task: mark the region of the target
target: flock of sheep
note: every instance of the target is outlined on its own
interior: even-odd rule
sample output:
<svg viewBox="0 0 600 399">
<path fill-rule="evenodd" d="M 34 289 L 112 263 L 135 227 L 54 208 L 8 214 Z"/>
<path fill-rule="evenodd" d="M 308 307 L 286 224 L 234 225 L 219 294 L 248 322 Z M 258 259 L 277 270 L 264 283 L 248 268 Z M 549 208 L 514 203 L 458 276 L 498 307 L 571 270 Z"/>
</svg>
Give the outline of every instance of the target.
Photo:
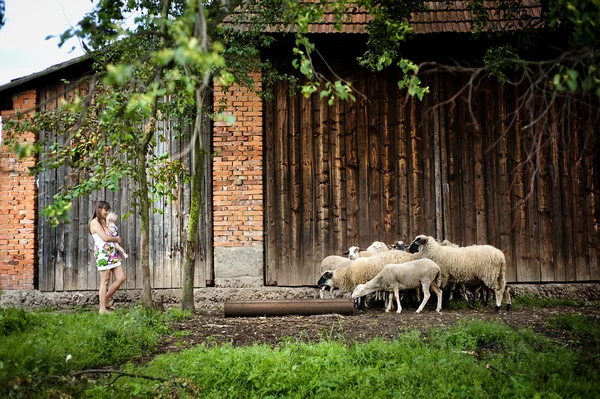
<svg viewBox="0 0 600 399">
<path fill-rule="evenodd" d="M 356 247 L 350 247 L 347 257 L 334 255 L 324 258 L 321 263 L 321 276 L 317 284 L 321 289 L 321 298 L 329 288 L 329 295 L 333 298 L 336 287 L 340 293 L 352 293 L 352 298 L 358 301 L 359 308 L 363 309 L 365 296 L 372 293 L 384 293 L 386 297 L 386 312 L 392 311 L 394 298 L 397 305 L 397 313 L 401 313 L 400 291 L 413 289 L 422 290 L 423 298 L 416 312 L 420 313 L 428 301 L 432 290 L 437 296 L 437 313 L 442 309 L 442 290 L 453 292 L 456 285 L 461 286 L 461 292 L 465 295 L 468 288 L 489 290 L 495 294 L 497 311 L 501 308 L 502 300 L 506 299 L 506 310 L 510 309 L 511 301 L 510 294 L 506 285 L 506 260 L 502 251 L 490 245 L 476 245 L 461 247 L 445 240 L 440 242 L 430 236 L 418 235 L 407 249 L 401 240 L 390 246 L 377 240 L 364 251 Z"/>
</svg>

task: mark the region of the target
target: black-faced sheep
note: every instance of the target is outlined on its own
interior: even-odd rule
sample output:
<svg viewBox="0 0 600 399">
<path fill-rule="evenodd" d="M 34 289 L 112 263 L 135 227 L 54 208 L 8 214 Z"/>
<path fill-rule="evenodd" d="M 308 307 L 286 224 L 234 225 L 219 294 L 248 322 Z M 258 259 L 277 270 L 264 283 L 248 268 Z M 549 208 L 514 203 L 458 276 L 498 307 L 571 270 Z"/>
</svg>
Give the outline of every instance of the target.
<svg viewBox="0 0 600 399">
<path fill-rule="evenodd" d="M 510 309 L 511 300 L 510 295 L 506 288 L 506 261 L 503 252 L 490 245 L 475 245 L 464 247 L 441 246 L 432 236 L 418 235 L 409 248 L 410 253 L 421 253 L 423 257 L 430 259 L 438 264 L 442 272 L 441 288 L 446 287 L 449 282 L 471 284 L 481 281 L 487 287 L 494 291 L 496 298 L 496 309 L 499 310 L 504 296 L 506 296 L 507 310 Z"/>
<path fill-rule="evenodd" d="M 427 259 L 419 259 L 407 262 L 400 264 L 389 264 L 384 267 L 381 272 L 372 279 L 366 283 L 357 285 L 352 294 L 354 299 L 364 296 L 375 291 L 381 290 L 393 293 L 397 303 L 397 313 L 401 313 L 402 309 L 400 302 L 400 296 L 399 291 L 409 289 L 422 288 L 423 294 L 423 299 L 416 313 L 420 313 L 426 304 L 430 296 L 430 289 L 436 293 L 437 297 L 437 304 L 436 311 L 440 312 L 442 304 L 442 292 L 439 287 L 441 280 L 441 272 L 440 268 L 434 261 Z M 392 301 L 390 300 L 385 312 L 389 312 L 392 308 Z"/>
<path fill-rule="evenodd" d="M 328 270 L 331 271 L 340 268 L 349 266 L 351 264 L 352 260 L 342 256 L 335 255 L 331 255 L 324 258 L 321 263 L 320 268 L 321 274 Z M 330 297 L 334 297 L 333 293 L 334 287 L 321 287 L 319 294 L 320 298 L 324 298 L 324 291 L 329 288 Z"/>
</svg>

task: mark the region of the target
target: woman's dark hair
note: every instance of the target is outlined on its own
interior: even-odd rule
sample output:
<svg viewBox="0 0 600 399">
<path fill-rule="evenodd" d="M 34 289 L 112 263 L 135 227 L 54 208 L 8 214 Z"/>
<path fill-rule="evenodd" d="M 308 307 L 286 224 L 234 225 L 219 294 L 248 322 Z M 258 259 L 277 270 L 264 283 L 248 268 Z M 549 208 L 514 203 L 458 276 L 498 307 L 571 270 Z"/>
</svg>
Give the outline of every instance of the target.
<svg viewBox="0 0 600 399">
<path fill-rule="evenodd" d="M 92 218 L 91 218 L 89 223 L 88 224 L 88 231 L 90 230 L 90 226 L 91 222 L 94 218 L 97 218 L 99 222 L 104 229 L 106 229 L 106 223 L 105 219 L 102 219 L 98 217 L 100 209 L 110 210 L 110 205 L 109 203 L 105 201 L 99 200 L 97 202 L 93 212 Z"/>
</svg>

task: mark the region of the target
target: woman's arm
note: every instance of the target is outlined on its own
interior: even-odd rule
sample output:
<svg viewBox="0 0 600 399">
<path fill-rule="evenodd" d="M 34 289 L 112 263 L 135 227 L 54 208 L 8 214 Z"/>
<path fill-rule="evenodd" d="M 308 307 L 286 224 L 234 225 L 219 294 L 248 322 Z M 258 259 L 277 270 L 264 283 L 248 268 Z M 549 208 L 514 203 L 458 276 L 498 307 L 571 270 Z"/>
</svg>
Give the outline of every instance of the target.
<svg viewBox="0 0 600 399">
<path fill-rule="evenodd" d="M 90 230 L 92 234 L 97 233 L 104 241 L 109 242 L 115 242 L 120 243 L 121 241 L 120 237 L 114 237 L 107 235 L 97 219 L 95 219 L 91 221 Z"/>
</svg>

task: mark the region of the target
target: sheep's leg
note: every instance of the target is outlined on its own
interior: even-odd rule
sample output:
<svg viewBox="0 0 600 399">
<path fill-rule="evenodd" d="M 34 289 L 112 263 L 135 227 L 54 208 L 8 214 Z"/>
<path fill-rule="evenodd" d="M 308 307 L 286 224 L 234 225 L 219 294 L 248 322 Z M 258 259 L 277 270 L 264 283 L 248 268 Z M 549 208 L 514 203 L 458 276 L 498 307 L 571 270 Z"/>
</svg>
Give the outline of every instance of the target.
<svg viewBox="0 0 600 399">
<path fill-rule="evenodd" d="M 501 288 L 497 289 L 494 289 L 495 296 L 496 300 L 496 311 L 499 311 L 501 307 L 502 300 L 504 295 L 505 289 Z"/>
<path fill-rule="evenodd" d="M 388 294 L 387 292 L 386 307 L 385 312 L 390 312 L 393 308 L 394 293 L 393 292 L 389 292 Z"/>
<path fill-rule="evenodd" d="M 397 304 L 397 309 L 396 313 L 401 313 L 402 310 L 400 300 L 399 288 L 397 287 L 398 286 L 394 287 L 394 293 Z"/>
<path fill-rule="evenodd" d="M 322 299 L 324 298 L 324 293 L 325 287 L 321 287 L 320 291 L 319 292 L 319 298 Z"/>
<path fill-rule="evenodd" d="M 430 297 L 430 290 L 428 284 L 424 282 L 422 282 L 423 300 L 415 313 L 420 313 L 428 301 Z"/>
<path fill-rule="evenodd" d="M 329 287 L 329 291 L 330 289 L 329 293 L 331 298 L 335 298 L 334 287 Z"/>
<path fill-rule="evenodd" d="M 510 290 L 508 286 L 506 286 L 505 289 L 504 296 L 505 294 L 506 305 L 506 309 L 507 311 L 510 310 L 511 306 L 511 299 Z"/>
<path fill-rule="evenodd" d="M 432 282 L 430 288 L 436 293 L 437 297 L 437 303 L 436 312 L 440 312 L 440 311 L 442 307 L 442 300 L 443 294 L 441 289 L 437 286 L 435 282 Z"/>
</svg>

